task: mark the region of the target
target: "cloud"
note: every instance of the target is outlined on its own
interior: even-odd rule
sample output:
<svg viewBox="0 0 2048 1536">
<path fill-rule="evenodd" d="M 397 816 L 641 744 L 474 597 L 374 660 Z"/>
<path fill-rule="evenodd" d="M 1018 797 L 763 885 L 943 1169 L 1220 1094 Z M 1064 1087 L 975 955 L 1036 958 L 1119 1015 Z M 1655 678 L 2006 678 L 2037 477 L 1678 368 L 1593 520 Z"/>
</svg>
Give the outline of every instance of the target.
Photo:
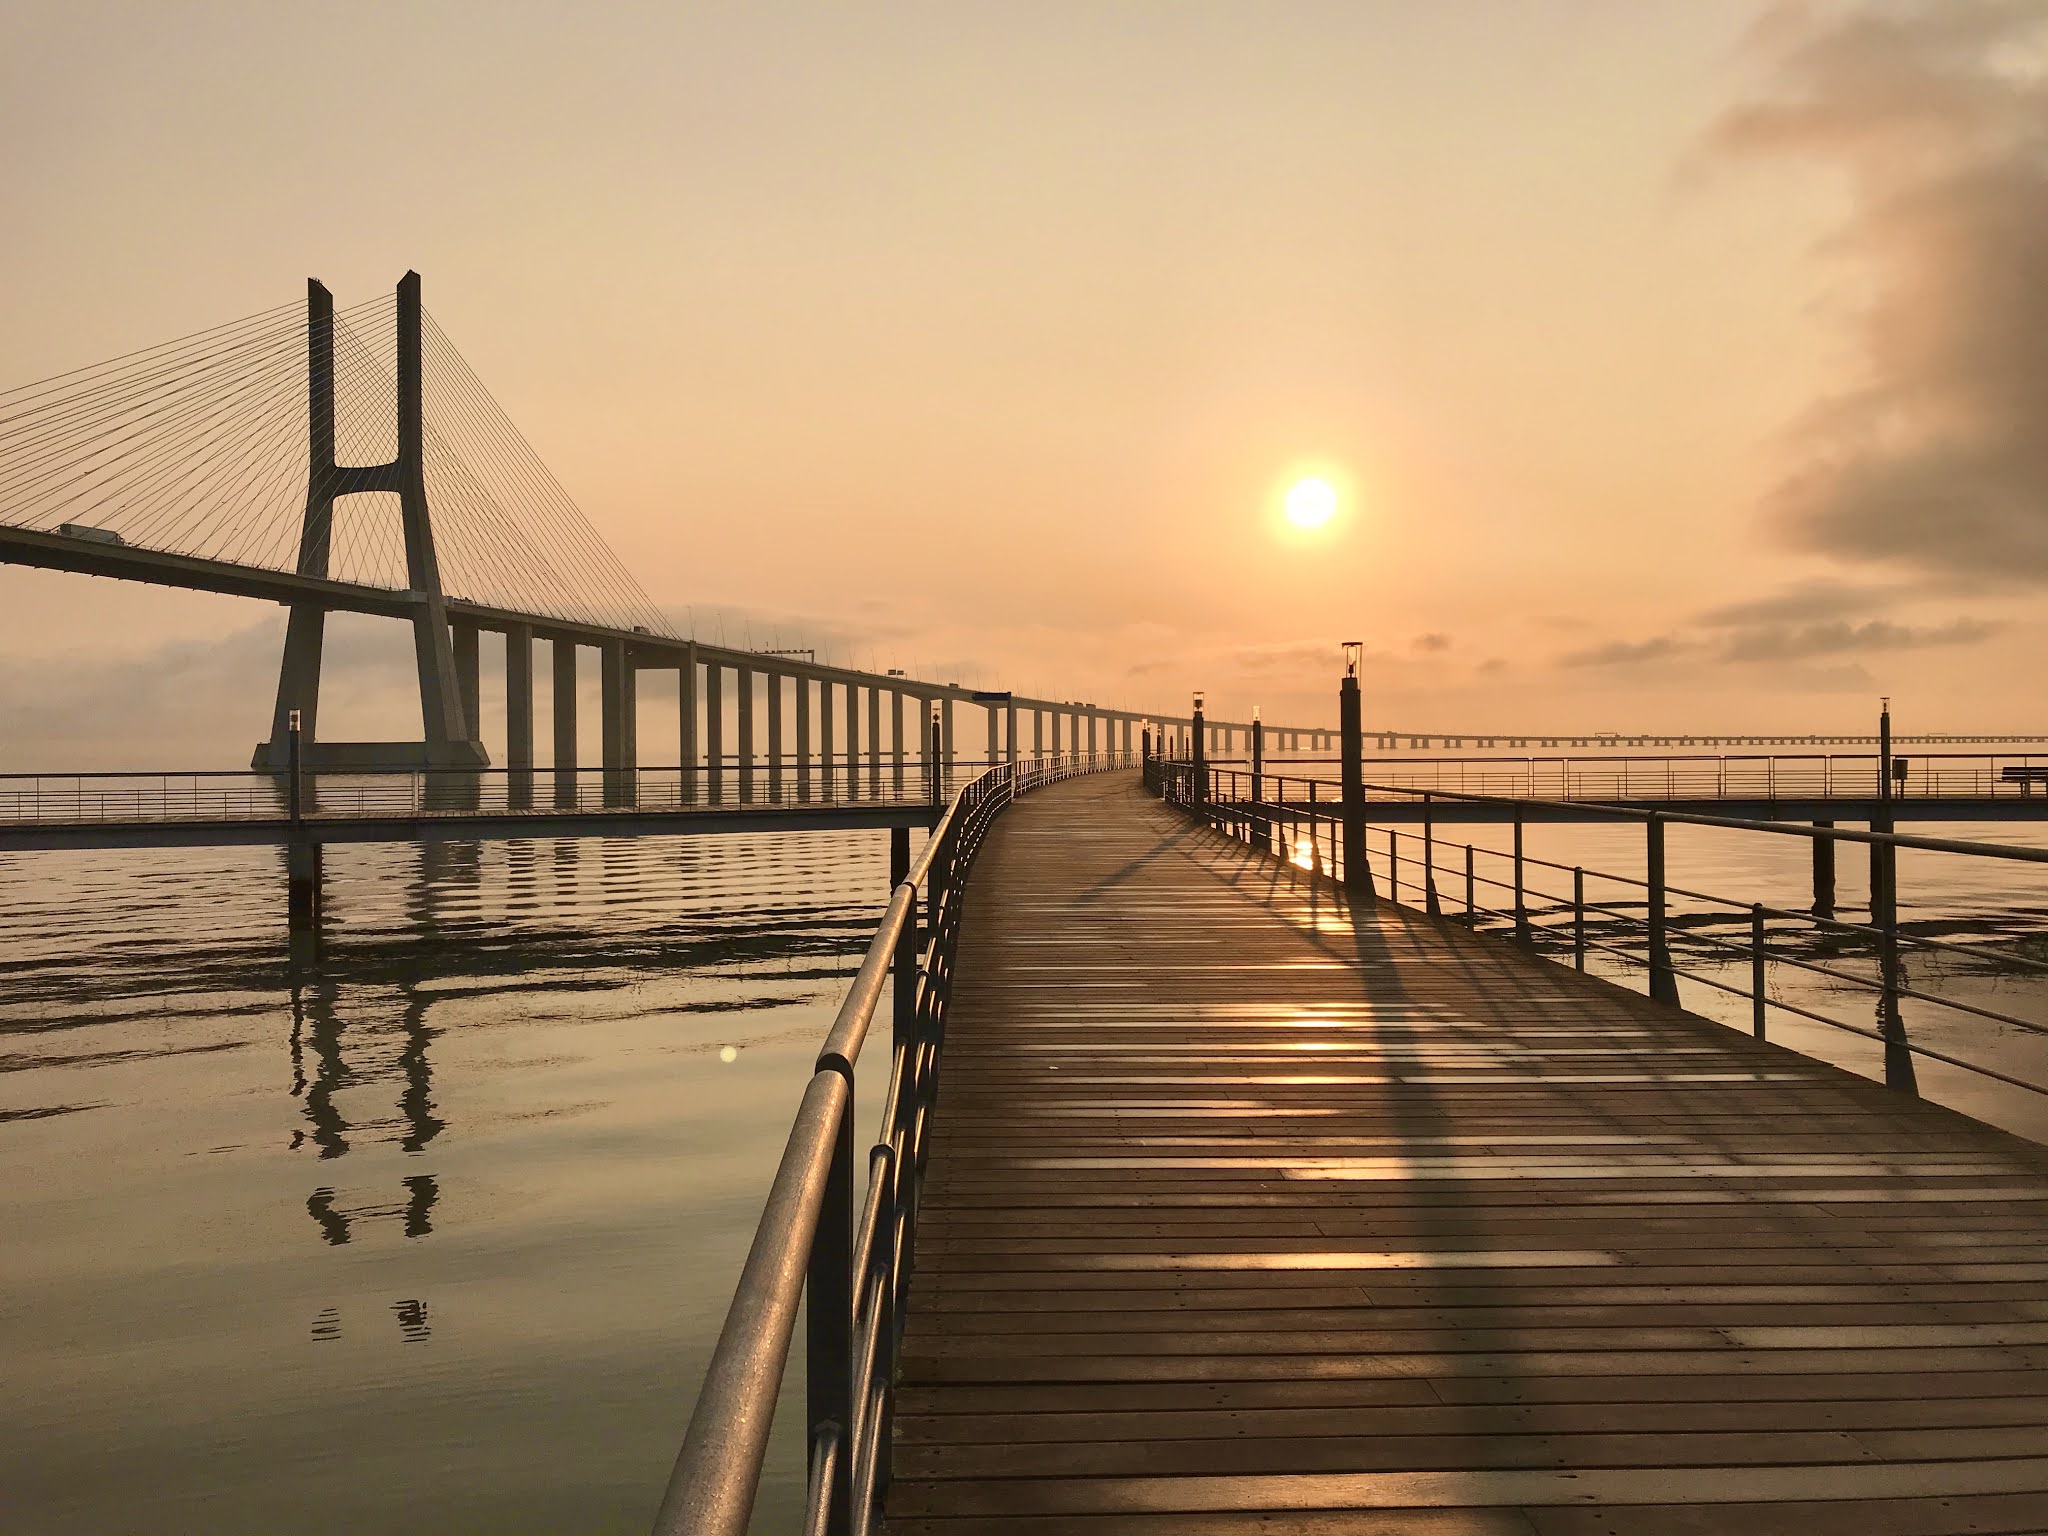
<svg viewBox="0 0 2048 1536">
<path fill-rule="evenodd" d="M 1707 628 L 1834 619 L 1886 607 L 1902 595 L 1896 587 L 1860 585 L 1824 580 L 1799 583 L 1771 595 L 1718 606 L 1695 615 L 1694 622 Z"/>
<path fill-rule="evenodd" d="M 1991 621 L 1963 616 L 1942 624 L 1917 626 L 1879 618 L 1856 621 L 1833 619 L 1804 623 L 1746 623 L 1728 616 L 1796 610 L 1796 605 L 1767 599 L 1711 611 L 1699 620 L 1706 634 L 1671 631 L 1640 640 L 1615 640 L 1564 654 L 1557 661 L 1565 668 L 1628 667 L 1689 657 L 1729 663 L 1786 662 L 1830 657 L 1975 644 L 1998 634 L 2005 626 Z"/>
<path fill-rule="evenodd" d="M 1441 653 L 1451 649 L 1453 642 L 1449 635 L 1438 632 L 1420 634 L 1411 642 L 1413 650 L 1423 653 Z"/>
<path fill-rule="evenodd" d="M 1837 655 L 1973 644 L 1995 635 L 2002 626 L 1985 621 L 1962 617 L 1942 626 L 1915 627 L 1878 619 L 1855 624 L 1840 620 L 1806 625 L 1764 625 L 1742 629 L 1731 636 L 1720 654 L 1723 659 L 1737 662 L 1778 661 Z"/>
<path fill-rule="evenodd" d="M 2048 12 L 2035 0 L 1843 0 L 1774 6 L 1751 39 L 1757 88 L 1718 124 L 1712 143 L 1725 156 L 1813 161 L 1845 174 L 1850 210 L 1829 251 L 1853 263 L 1860 299 L 1851 314 L 1862 363 L 1860 379 L 1813 406 L 1789 433 L 1790 466 L 1772 496 L 1771 515 L 1792 542 L 1827 553 L 1946 576 L 2048 582 L 2048 215 Z"/>
<path fill-rule="evenodd" d="M 1638 641 L 1618 640 L 1567 653 L 1559 658 L 1560 665 L 1571 668 L 1639 665 L 1644 663 L 1674 658 L 1695 649 L 1696 642 L 1669 633 Z"/>
</svg>

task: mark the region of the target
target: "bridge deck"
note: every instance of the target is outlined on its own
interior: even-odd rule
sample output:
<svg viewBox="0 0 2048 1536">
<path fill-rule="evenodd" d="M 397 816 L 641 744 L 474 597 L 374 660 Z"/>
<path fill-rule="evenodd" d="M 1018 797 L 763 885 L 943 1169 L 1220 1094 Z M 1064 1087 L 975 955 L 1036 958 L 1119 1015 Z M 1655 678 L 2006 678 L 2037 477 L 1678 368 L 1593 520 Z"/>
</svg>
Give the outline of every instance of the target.
<svg viewBox="0 0 2048 1536">
<path fill-rule="evenodd" d="M 917 1249 L 887 1515 L 891 1533 L 1306 1533 L 1310 1536 L 1745 1532 L 1832 1536 L 2048 1529 L 2048 1153 L 1972 1121 L 1398 908 L 1354 914 L 1330 890 L 1181 820 L 1115 774 L 1033 794 L 1000 820 L 975 871 Z"/>
</svg>

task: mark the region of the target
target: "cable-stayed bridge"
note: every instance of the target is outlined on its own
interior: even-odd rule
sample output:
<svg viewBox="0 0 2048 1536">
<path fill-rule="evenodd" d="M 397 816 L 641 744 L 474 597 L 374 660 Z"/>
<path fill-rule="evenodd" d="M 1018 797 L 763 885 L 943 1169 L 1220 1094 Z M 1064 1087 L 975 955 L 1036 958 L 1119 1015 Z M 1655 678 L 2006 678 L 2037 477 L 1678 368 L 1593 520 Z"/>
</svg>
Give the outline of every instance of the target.
<svg viewBox="0 0 2048 1536">
<path fill-rule="evenodd" d="M 533 646 L 549 645 L 554 687 L 551 771 L 578 769 L 575 712 L 579 653 L 596 650 L 602 682 L 601 766 L 616 775 L 638 765 L 635 675 L 655 668 L 679 673 L 682 705 L 676 750 L 654 753 L 717 803 L 728 787 L 751 803 L 786 777 L 792 790 L 840 756 L 855 771 L 862 751 L 926 759 L 936 706 L 943 761 L 958 762 L 954 707 L 979 706 L 989 760 L 1135 749 L 1134 726 L 1186 730 L 1192 717 L 1034 698 L 701 643 L 678 632 L 559 485 L 422 303 L 419 277 L 409 272 L 393 295 L 338 310 L 324 285 L 310 282 L 305 306 L 286 305 L 0 394 L 0 559 L 13 563 L 277 601 L 291 612 L 269 730 L 252 755 L 253 768 L 284 768 L 294 711 L 305 770 L 481 769 L 478 634 L 505 637 L 507 770 L 534 768 Z M 318 730 L 325 615 L 336 610 L 390 617 L 412 624 L 423 725 L 418 742 L 329 742 Z M 1327 732 L 1289 734 L 1326 747 Z M 1219 740 L 1245 728 L 1217 721 Z"/>
</svg>

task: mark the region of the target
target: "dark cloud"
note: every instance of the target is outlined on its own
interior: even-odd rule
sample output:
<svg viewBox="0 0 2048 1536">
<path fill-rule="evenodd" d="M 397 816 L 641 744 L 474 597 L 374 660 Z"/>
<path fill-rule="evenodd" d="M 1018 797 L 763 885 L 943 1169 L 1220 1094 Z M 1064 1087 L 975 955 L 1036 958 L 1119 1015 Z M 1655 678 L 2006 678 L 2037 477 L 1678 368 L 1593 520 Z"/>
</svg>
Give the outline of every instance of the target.
<svg viewBox="0 0 2048 1536">
<path fill-rule="evenodd" d="M 1854 624 L 1842 620 L 1804 625 L 1762 625 L 1745 628 L 1731 635 L 1721 653 L 1722 659 L 1741 662 L 1792 660 L 1826 656 L 1974 644 L 1997 633 L 2000 626 L 1981 620 L 1962 618 L 1940 626 L 1915 627 L 1879 619 Z"/>
<path fill-rule="evenodd" d="M 1451 649 L 1453 641 L 1449 635 L 1438 632 L 1431 632 L 1417 636 L 1412 642 L 1413 649 L 1418 652 L 1429 653 L 1440 653 Z"/>
<path fill-rule="evenodd" d="M 1793 466 L 1774 495 L 1774 514 L 1793 541 L 1830 553 L 1946 575 L 2048 581 L 2048 199 L 2048 8 L 2034 0 L 1840 0 L 1832 4 L 1781 4 L 1768 13 L 1752 42 L 1761 73 L 1757 91 L 1719 124 L 1714 143 L 1729 154 L 1812 160 L 1844 171 L 1851 195 L 1847 222 L 1829 249 L 1854 265 L 1861 301 L 1852 314 L 1863 361 L 1861 380 L 1812 408 L 1792 433 Z"/>
<path fill-rule="evenodd" d="M 1915 626 L 1878 618 L 1854 622 L 1842 618 L 1809 623 L 1746 623 L 1717 619 L 1706 636 L 1673 631 L 1638 641 L 1617 640 L 1562 655 L 1558 663 L 1566 668 L 1631 666 L 1686 657 L 1737 663 L 1804 661 L 1821 657 L 1849 657 L 1872 653 L 1975 644 L 2000 632 L 2002 625 L 1965 616 L 1940 625 Z M 1734 606 L 1716 613 L 1734 612 L 1747 607 L 1766 608 L 1762 604 Z"/>
<path fill-rule="evenodd" d="M 1663 634 L 1640 641 L 1613 641 L 1567 653 L 1558 659 L 1562 666 L 1575 668 L 1635 665 L 1674 658 L 1694 649 L 1696 643 L 1674 634 Z"/>
<path fill-rule="evenodd" d="M 1761 624 L 1814 622 L 1870 613 L 1886 606 L 1901 596 L 1897 588 L 1860 585 L 1830 581 L 1811 581 L 1788 587 L 1770 595 L 1715 607 L 1695 616 L 1694 623 L 1713 628 Z"/>
</svg>

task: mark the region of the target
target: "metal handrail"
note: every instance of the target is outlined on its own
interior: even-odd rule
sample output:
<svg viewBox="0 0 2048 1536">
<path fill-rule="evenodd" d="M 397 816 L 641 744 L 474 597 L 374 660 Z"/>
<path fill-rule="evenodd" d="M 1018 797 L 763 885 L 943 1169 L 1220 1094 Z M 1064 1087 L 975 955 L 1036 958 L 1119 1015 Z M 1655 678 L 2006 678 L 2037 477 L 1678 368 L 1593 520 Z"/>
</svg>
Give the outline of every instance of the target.
<svg viewBox="0 0 2048 1536">
<path fill-rule="evenodd" d="M 752 1512 L 800 1301 L 806 1303 L 806 1533 L 859 1536 L 869 1530 L 886 1485 L 893 1385 L 929 1124 L 935 1101 L 967 874 L 992 821 L 1022 794 L 1063 778 L 1135 765 L 1132 755 L 1114 752 L 995 765 L 958 789 L 896 884 L 875 935 L 819 1051 L 653 1526 L 656 1536 L 743 1536 Z M 890 1075 L 879 1139 L 870 1150 L 865 1202 L 854 1206 L 854 1085 L 861 1052 L 887 984 L 893 993 Z"/>
<path fill-rule="evenodd" d="M 1910 1041 L 1898 1006 L 1902 1000 L 1919 1001 L 2038 1034 L 2048 1033 L 2048 1026 L 1994 1009 L 1912 988 L 1903 980 L 1901 945 L 1986 957 L 1987 950 L 1910 932 L 1897 921 L 1896 852 L 1901 848 L 2030 863 L 2048 863 L 2048 849 L 1610 805 L 1595 807 L 1602 814 L 1643 824 L 1649 836 L 1648 877 L 1616 875 L 1529 857 L 1521 847 L 1524 812 L 1553 808 L 1556 801 L 1374 784 L 1365 787 L 1376 793 L 1418 796 L 1425 806 L 1421 832 L 1387 827 L 1388 893 L 1398 902 L 1404 886 L 1422 891 L 1424 911 L 1439 916 L 1438 873 L 1457 874 L 1436 860 L 1437 843 L 1465 852 L 1463 916 L 1475 929 L 1482 915 L 1509 923 L 1514 941 L 1532 949 L 1535 930 L 1556 931 L 1535 920 L 1539 912 L 1570 913 L 1573 964 L 1583 970 L 1588 949 L 1612 953 L 1647 972 L 1650 995 L 1676 1004 L 1679 977 L 1752 1000 L 1752 1033 L 1765 1039 L 1768 1013 L 1774 1007 L 1884 1044 L 1887 1084 L 1917 1093 L 1911 1062 L 1919 1056 L 2048 1096 L 2048 1083 L 2032 1081 Z M 1672 823 L 1871 846 L 1874 894 L 1871 924 L 1843 924 L 1824 911 L 1800 913 L 1678 887 L 1663 876 L 1663 829 Z M 1338 837 L 1331 835 L 1329 864 L 1323 863 L 1321 827 L 1341 825 L 1346 809 L 1340 802 L 1316 800 L 1318 780 L 1307 780 L 1307 800 L 1289 798 L 1286 778 L 1269 770 L 1256 777 L 1210 763 L 1160 760 L 1146 764 L 1146 785 L 1165 800 L 1270 853 L 1278 829 L 1307 820 L 1314 873 L 1343 878 Z M 1872 1031 L 1769 996 L 1766 973 L 1773 962 L 1818 974 L 1877 995 L 1880 1027 Z M 1810 921 L 1818 929 L 1872 941 L 1880 974 L 1872 979 L 1770 948 L 1767 917 Z M 1514 852 L 1439 839 L 1427 810 L 1438 798 L 1503 806 L 1513 811 Z M 1671 922 L 1665 906 L 1674 894 L 1741 911 L 1751 920 L 1748 945 Z M 1678 942 L 1750 958 L 1750 988 L 1680 967 L 1673 961 L 1674 928 Z M 1644 955 L 1587 936 L 1586 913 L 1599 912 L 1646 933 Z M 1586 876 L 1643 890 L 1644 916 L 1584 898 Z M 1571 899 L 1536 890 L 1526 880 L 1530 865 L 1573 875 Z M 1512 911 L 1482 907 L 1475 898 L 1480 884 L 1512 893 Z M 1513 862 L 1511 881 L 1475 872 L 1478 854 Z M 1420 875 L 1403 881 L 1401 842 L 1421 842 Z M 2024 957 L 2013 957 L 2029 970 L 2045 967 Z M 1362 799 L 1354 809 L 1362 819 L 1370 805 Z"/>
<path fill-rule="evenodd" d="M 612 813 L 631 814 L 698 809 L 787 809 L 798 806 L 884 807 L 928 804 L 934 773 L 950 788 L 996 763 L 964 756 L 947 763 L 836 755 L 830 760 L 726 753 L 679 765 L 620 768 L 391 768 L 300 770 L 301 819 L 309 823 L 355 819 Z M 0 775 L 0 827 L 268 822 L 284 818 L 292 795 L 292 774 L 283 769 Z M 1087 754 L 1066 754 L 1057 761 L 1078 761 Z"/>
<path fill-rule="evenodd" d="M 1636 799 L 1836 799 L 1862 802 L 1879 795 L 1880 754 L 1874 750 L 1854 753 L 1538 754 L 1439 757 L 1361 756 L 1361 764 L 1381 769 L 1388 789 L 1556 798 L 1574 803 Z M 1895 798 L 2029 799 L 2048 794 L 2048 756 L 2030 751 L 1899 751 L 1891 755 L 1909 771 L 1890 786 Z M 1342 758 L 1289 753 L 1274 760 L 1296 770 L 1340 767 Z M 1206 760 L 1218 769 L 1247 762 L 1242 757 L 1212 756 Z"/>
</svg>

